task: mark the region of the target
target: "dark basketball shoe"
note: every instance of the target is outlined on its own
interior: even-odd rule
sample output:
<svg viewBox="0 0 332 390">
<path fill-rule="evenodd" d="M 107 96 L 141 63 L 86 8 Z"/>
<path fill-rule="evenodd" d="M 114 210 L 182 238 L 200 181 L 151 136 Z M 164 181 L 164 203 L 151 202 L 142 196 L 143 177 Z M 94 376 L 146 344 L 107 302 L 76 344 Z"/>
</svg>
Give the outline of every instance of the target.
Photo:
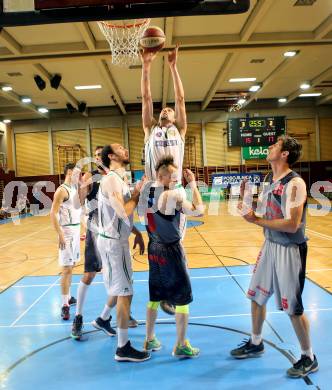
<svg viewBox="0 0 332 390">
<path fill-rule="evenodd" d="M 151 358 L 151 353 L 146 351 L 139 351 L 135 349 L 131 346 L 130 341 L 128 341 L 124 346 L 120 348 L 118 347 L 116 351 L 115 358 L 116 361 L 123 362 L 141 362 L 147 360 Z"/>
<path fill-rule="evenodd" d="M 73 322 L 72 328 L 71 337 L 76 340 L 80 340 L 80 339 L 82 336 L 83 323 L 83 319 L 82 315 L 76 315 Z"/>
<path fill-rule="evenodd" d="M 77 302 L 76 298 L 73 297 L 73 296 L 69 299 L 68 303 L 70 306 L 75 305 Z"/>
<path fill-rule="evenodd" d="M 245 339 L 242 344 L 240 344 L 238 348 L 232 350 L 230 353 L 234 358 L 241 359 L 252 357 L 257 357 L 263 354 L 264 352 L 264 345 L 262 341 L 259 345 L 256 345 L 252 344 L 251 339 Z"/>
<path fill-rule="evenodd" d="M 300 360 L 295 363 L 291 368 L 287 370 L 287 374 L 289 377 L 296 378 L 304 377 L 313 372 L 316 372 L 319 368 L 317 359 L 315 355 L 314 356 L 314 360 L 311 360 L 310 356 L 302 355 L 301 356 Z"/>
<path fill-rule="evenodd" d="M 63 320 L 69 320 L 70 318 L 70 309 L 68 305 L 63 305 L 65 306 L 62 306 L 61 312 L 61 316 Z"/>
<path fill-rule="evenodd" d="M 115 336 L 116 334 L 116 333 L 115 329 L 112 328 L 110 323 L 112 318 L 112 316 L 109 316 L 111 317 L 107 320 L 104 320 L 100 317 L 99 317 L 91 323 L 95 328 L 103 331 L 109 336 Z"/>
</svg>

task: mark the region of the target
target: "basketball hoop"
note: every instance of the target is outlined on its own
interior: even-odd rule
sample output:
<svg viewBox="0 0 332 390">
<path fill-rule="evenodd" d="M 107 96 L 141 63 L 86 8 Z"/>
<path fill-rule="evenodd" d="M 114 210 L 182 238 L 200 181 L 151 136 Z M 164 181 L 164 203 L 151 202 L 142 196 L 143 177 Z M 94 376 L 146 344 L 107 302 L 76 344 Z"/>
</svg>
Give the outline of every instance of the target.
<svg viewBox="0 0 332 390">
<path fill-rule="evenodd" d="M 139 40 L 149 25 L 151 19 L 139 19 L 132 22 L 128 21 L 119 21 L 116 25 L 116 22 L 102 21 L 97 23 L 110 46 L 112 57 L 112 64 L 127 67 L 137 63 L 139 51 Z"/>
</svg>

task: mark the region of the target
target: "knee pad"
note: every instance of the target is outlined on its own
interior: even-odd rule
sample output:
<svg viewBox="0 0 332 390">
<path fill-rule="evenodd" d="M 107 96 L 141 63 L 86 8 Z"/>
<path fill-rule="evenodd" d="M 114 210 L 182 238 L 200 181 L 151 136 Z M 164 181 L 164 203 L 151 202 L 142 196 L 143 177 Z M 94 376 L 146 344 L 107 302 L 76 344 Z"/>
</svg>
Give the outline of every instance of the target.
<svg viewBox="0 0 332 390">
<path fill-rule="evenodd" d="M 189 314 L 189 306 L 188 304 L 186 305 L 176 306 L 175 311 L 177 313 L 185 314 Z"/>
<path fill-rule="evenodd" d="M 156 310 L 157 311 L 159 307 L 160 302 L 159 301 L 157 302 L 149 301 L 147 305 L 148 308 L 154 310 Z"/>
</svg>

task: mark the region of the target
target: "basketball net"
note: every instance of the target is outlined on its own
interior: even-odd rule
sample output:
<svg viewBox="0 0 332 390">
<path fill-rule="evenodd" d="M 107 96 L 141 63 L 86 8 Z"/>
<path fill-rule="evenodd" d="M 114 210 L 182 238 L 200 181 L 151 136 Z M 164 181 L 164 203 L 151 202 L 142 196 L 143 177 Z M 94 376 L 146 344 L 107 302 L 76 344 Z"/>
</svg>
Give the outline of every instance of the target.
<svg viewBox="0 0 332 390">
<path fill-rule="evenodd" d="M 151 19 L 139 19 L 129 23 L 129 21 L 123 21 L 116 24 L 114 22 L 106 21 L 98 22 L 99 27 L 110 46 L 112 57 L 112 64 L 127 67 L 137 63 L 139 52 L 139 43 L 140 39 L 149 25 Z"/>
</svg>

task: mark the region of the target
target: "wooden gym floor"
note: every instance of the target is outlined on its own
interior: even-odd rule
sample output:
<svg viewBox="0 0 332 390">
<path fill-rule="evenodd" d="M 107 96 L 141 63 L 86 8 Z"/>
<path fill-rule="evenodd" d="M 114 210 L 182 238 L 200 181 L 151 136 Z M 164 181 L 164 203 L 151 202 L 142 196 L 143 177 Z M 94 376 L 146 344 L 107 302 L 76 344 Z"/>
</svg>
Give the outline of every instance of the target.
<svg viewBox="0 0 332 390">
<path fill-rule="evenodd" d="M 241 265 L 254 263 L 263 240 L 262 229 L 247 223 L 240 218 L 230 215 L 227 210 L 227 203 L 221 202 L 218 215 L 206 215 L 200 219 L 204 224 L 188 229 L 185 238 L 185 246 L 190 268 L 202 268 Z M 57 261 L 57 238 L 54 230 L 51 225 L 49 216 L 36 216 L 22 219 L 17 223 L 10 222 L 0 226 L 0 291 L 4 290 L 24 276 L 35 276 L 56 275 L 60 273 Z M 332 258 L 331 254 L 332 244 L 332 216 L 331 211 L 321 218 L 310 215 L 310 207 L 307 222 L 307 234 L 309 238 L 309 248 L 307 266 L 307 277 L 328 291 L 332 293 Z M 142 256 L 133 251 L 133 261 L 134 271 L 143 271 L 148 269 L 146 255 Z M 83 273 L 83 255 L 79 265 L 75 267 L 74 273 L 79 274 Z M 84 245 L 82 241 L 81 247 L 84 254 Z M 147 236 L 144 231 L 144 237 L 147 242 Z"/>
</svg>

